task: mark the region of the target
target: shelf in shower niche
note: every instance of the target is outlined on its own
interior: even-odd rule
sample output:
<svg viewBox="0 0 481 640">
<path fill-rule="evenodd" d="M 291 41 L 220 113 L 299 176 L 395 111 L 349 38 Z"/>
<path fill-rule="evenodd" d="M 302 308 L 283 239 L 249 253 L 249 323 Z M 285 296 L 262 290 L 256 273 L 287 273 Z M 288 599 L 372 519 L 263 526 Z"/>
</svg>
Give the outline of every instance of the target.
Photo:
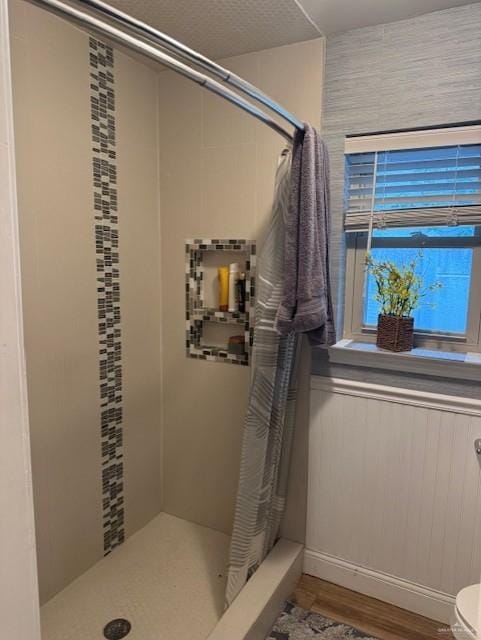
<svg viewBox="0 0 481 640">
<path fill-rule="evenodd" d="M 192 358 L 246 365 L 249 364 L 250 350 L 253 343 L 253 331 L 256 284 L 255 280 L 256 258 L 256 242 L 244 239 L 187 239 L 185 249 L 186 338 L 186 355 Z M 234 262 L 238 263 L 240 272 L 245 272 L 245 312 L 220 312 L 216 306 L 219 298 L 217 274 L 219 266 L 224 266 Z M 221 347 L 209 345 L 218 342 L 222 344 L 227 336 L 224 326 L 235 325 L 238 332 L 244 336 L 245 352 L 240 355 L 228 352 L 227 344 Z M 206 347 L 203 342 L 210 343 Z"/>
<path fill-rule="evenodd" d="M 219 361 L 221 360 L 233 364 L 244 365 L 248 365 L 248 353 L 238 354 L 234 354 L 221 347 L 215 346 L 200 345 L 199 347 L 191 346 L 189 352 L 189 357 L 210 361 Z"/>
<path fill-rule="evenodd" d="M 197 309 L 194 309 L 192 314 L 195 320 L 203 320 L 222 323 L 238 324 L 242 325 L 249 321 L 249 314 L 245 312 L 227 312 L 221 311 L 211 308 L 201 308 Z"/>
</svg>

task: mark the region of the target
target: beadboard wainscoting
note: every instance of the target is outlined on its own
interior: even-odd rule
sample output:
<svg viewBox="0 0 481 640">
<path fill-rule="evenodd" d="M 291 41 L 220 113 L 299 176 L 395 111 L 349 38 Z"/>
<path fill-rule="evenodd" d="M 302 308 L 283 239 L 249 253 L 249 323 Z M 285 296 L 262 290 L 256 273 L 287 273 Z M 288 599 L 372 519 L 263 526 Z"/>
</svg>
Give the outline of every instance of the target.
<svg viewBox="0 0 481 640">
<path fill-rule="evenodd" d="M 480 581 L 481 561 L 481 480 L 480 467 L 474 448 L 474 439 L 481 437 L 481 401 L 340 379 L 313 376 L 311 386 L 311 408 L 309 442 L 309 476 L 305 572 L 441 621 L 449 622 L 456 593 L 463 587 Z"/>
</svg>

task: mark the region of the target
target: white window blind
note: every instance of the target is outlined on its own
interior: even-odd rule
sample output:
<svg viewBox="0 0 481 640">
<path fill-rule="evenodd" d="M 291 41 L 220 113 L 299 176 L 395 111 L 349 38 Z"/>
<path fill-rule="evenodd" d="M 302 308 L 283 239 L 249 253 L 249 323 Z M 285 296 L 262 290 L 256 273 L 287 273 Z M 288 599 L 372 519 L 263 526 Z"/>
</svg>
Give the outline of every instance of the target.
<svg viewBox="0 0 481 640">
<path fill-rule="evenodd" d="M 414 135 L 369 136 L 369 140 L 362 139 L 346 141 L 346 157 L 345 206 L 345 230 L 349 232 L 368 231 L 372 216 L 373 228 L 481 224 L 481 132 L 479 127 L 473 127 L 468 136 L 463 126 L 463 136 L 459 136 L 466 144 L 441 145 L 447 141 L 452 143 L 456 138 L 456 129 L 442 130 L 442 136 L 436 132 L 424 132 Z M 411 149 L 405 146 L 416 143 L 416 136 L 419 143 L 430 145 Z"/>
</svg>

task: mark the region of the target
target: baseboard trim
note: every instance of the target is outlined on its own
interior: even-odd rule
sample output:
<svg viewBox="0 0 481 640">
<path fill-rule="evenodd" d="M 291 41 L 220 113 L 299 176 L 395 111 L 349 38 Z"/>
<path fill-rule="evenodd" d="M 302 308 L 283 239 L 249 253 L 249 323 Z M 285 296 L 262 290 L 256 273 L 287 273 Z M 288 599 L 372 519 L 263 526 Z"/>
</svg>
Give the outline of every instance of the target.
<svg viewBox="0 0 481 640">
<path fill-rule="evenodd" d="M 455 597 L 409 581 L 387 574 L 363 567 L 333 556 L 315 551 L 306 549 L 304 553 L 304 572 L 328 581 L 389 603 L 443 623 L 450 623 L 454 609 Z"/>
<path fill-rule="evenodd" d="M 303 559 L 303 546 L 285 539 L 280 539 L 258 569 L 246 584 L 232 604 L 226 611 L 207 640 L 265 640 L 281 610 L 285 601 L 293 592 L 301 575 Z"/>
</svg>

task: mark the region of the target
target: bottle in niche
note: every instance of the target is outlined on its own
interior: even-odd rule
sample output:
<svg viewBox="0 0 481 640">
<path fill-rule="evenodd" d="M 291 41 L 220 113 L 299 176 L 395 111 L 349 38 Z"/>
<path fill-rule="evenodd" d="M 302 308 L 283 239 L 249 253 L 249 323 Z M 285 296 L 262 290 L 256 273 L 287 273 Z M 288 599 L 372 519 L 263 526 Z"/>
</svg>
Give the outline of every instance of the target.
<svg viewBox="0 0 481 640">
<path fill-rule="evenodd" d="M 219 290 L 219 310 L 224 312 L 228 310 L 229 302 L 229 268 L 226 266 L 222 266 L 218 268 Z"/>
<path fill-rule="evenodd" d="M 245 355 L 245 337 L 242 335 L 237 335 L 229 337 L 228 344 L 228 352 L 232 354 L 239 355 Z"/>
<path fill-rule="evenodd" d="M 234 312 L 238 310 L 237 291 L 237 283 L 239 276 L 239 263 L 231 263 L 229 266 L 229 293 L 228 312 Z"/>
<path fill-rule="evenodd" d="M 239 276 L 237 283 L 237 291 L 238 311 L 244 313 L 246 310 L 246 275 L 243 271 Z"/>
</svg>

